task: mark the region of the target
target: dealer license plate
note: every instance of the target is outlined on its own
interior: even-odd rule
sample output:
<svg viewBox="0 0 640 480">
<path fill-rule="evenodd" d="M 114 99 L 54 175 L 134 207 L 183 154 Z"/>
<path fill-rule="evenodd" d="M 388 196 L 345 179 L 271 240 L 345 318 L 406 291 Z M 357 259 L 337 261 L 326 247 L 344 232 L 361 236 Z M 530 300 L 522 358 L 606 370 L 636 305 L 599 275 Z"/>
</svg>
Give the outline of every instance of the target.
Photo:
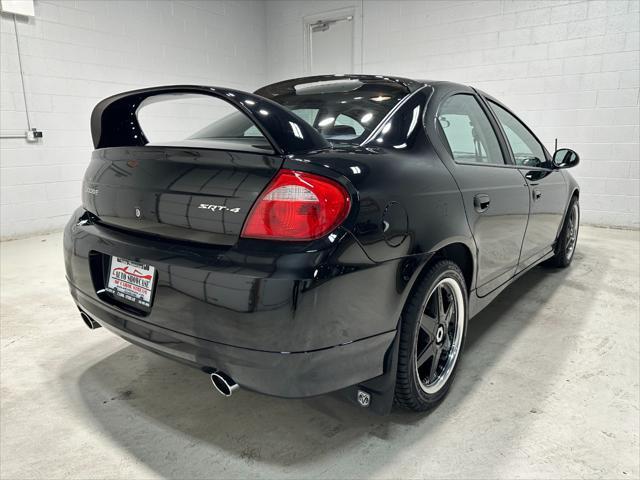
<svg viewBox="0 0 640 480">
<path fill-rule="evenodd" d="M 107 291 L 115 296 L 146 307 L 150 308 L 152 301 L 153 289 L 156 272 L 153 266 L 136 262 L 115 256 L 111 258 L 108 282 L 106 288 Z"/>
</svg>

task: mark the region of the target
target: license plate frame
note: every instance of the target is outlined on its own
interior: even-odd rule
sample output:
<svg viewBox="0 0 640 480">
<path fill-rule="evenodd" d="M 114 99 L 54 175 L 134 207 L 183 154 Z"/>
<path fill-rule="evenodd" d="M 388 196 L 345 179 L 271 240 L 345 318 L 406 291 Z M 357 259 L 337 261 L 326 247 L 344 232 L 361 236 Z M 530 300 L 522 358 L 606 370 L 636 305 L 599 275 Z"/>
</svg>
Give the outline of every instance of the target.
<svg viewBox="0 0 640 480">
<path fill-rule="evenodd" d="M 146 311 L 150 310 L 153 304 L 157 279 L 157 270 L 153 265 L 138 262 L 118 256 L 110 256 L 108 264 L 107 279 L 105 283 L 105 291 L 109 293 L 113 298 Z"/>
</svg>

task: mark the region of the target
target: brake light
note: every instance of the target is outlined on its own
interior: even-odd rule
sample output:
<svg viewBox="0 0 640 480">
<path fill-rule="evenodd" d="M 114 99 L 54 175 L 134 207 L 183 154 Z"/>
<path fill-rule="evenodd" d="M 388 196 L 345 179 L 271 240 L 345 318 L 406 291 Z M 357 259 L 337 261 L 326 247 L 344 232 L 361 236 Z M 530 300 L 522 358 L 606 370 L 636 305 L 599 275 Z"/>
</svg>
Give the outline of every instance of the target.
<svg viewBox="0 0 640 480">
<path fill-rule="evenodd" d="M 350 197 L 345 188 L 337 182 L 321 176 L 304 172 L 289 170 L 281 170 L 258 199 L 248 216 L 242 232 L 242 237 L 277 240 L 309 240 L 316 239 L 326 234 L 342 223 L 347 216 L 350 208 Z"/>
</svg>

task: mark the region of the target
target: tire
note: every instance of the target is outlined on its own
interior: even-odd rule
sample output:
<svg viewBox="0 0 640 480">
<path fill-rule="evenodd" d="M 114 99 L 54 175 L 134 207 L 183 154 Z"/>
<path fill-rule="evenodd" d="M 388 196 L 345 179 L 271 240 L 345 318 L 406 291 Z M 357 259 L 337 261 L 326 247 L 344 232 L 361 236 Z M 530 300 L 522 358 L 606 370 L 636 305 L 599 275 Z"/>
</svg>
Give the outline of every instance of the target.
<svg viewBox="0 0 640 480">
<path fill-rule="evenodd" d="M 572 263 L 578 236 L 580 215 L 579 203 L 577 197 L 573 197 L 569 205 L 563 227 L 559 235 L 556 245 L 555 253 L 550 262 L 552 265 L 560 268 L 566 268 Z"/>
<path fill-rule="evenodd" d="M 397 377 L 395 391 L 395 402 L 403 408 L 415 411 L 425 411 L 435 407 L 446 395 L 453 381 L 462 351 L 466 334 L 468 318 L 468 295 L 463 273 L 456 264 L 448 260 L 441 260 L 433 265 L 424 273 L 408 299 L 403 312 L 400 325 L 400 336 Z"/>
</svg>

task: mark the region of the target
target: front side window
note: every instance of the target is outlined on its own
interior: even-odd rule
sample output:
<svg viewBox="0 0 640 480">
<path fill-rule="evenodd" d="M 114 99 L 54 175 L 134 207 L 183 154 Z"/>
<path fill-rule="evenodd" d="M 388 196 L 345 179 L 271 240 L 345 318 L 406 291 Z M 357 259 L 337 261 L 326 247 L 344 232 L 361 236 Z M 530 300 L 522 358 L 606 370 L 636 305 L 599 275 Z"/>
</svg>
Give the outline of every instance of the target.
<svg viewBox="0 0 640 480">
<path fill-rule="evenodd" d="M 438 116 L 438 121 L 448 143 L 452 155 L 455 161 L 465 163 L 469 162 L 483 164 L 504 164 L 504 158 L 496 135 L 486 115 L 475 97 L 469 94 L 456 94 L 446 99 L 441 105 Z"/>
<path fill-rule="evenodd" d="M 546 158 L 543 147 L 524 125 L 515 117 L 506 110 L 493 102 L 489 101 L 489 103 L 504 131 L 513 154 L 516 165 L 535 167 L 543 167 L 546 163 Z"/>
</svg>

